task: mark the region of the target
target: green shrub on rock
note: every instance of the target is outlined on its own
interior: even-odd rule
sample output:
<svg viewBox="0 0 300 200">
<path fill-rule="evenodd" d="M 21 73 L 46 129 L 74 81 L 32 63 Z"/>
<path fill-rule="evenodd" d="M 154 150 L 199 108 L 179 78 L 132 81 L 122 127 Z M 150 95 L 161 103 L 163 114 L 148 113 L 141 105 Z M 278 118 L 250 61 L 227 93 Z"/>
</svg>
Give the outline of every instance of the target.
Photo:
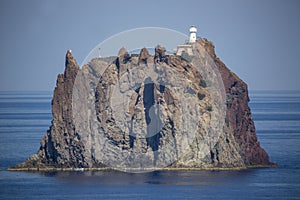
<svg viewBox="0 0 300 200">
<path fill-rule="evenodd" d="M 203 100 L 204 99 L 206 95 L 200 92 L 199 91 L 197 95 L 199 99 L 199 100 Z"/>
<path fill-rule="evenodd" d="M 211 105 L 210 105 L 206 107 L 206 110 L 210 112 L 213 110 Z"/>
<path fill-rule="evenodd" d="M 208 87 L 207 86 L 207 84 L 205 80 L 201 79 L 199 85 L 204 88 Z"/>
</svg>

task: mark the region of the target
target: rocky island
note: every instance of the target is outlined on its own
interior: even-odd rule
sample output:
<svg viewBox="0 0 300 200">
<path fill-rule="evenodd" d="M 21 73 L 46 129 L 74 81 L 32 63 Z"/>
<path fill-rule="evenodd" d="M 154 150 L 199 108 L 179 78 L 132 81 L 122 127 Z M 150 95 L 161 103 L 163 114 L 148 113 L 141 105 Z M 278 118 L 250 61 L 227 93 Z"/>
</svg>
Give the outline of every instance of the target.
<svg viewBox="0 0 300 200">
<path fill-rule="evenodd" d="M 199 38 L 191 46 L 192 56 L 185 52 L 180 55 L 166 53 L 165 47 L 157 46 L 152 56 L 146 48 L 141 49 L 140 54 L 131 54 L 123 47 L 116 57 L 95 58 L 80 69 L 70 50 L 66 55 L 64 75 L 59 73 L 52 101 L 52 111 L 53 119 L 49 129 L 41 141 L 40 149 L 26 161 L 11 168 L 8 170 L 73 170 L 77 169 L 88 170 L 114 169 L 125 170 L 146 170 L 165 169 L 169 170 L 192 169 L 198 170 L 205 169 L 245 169 L 255 167 L 266 167 L 275 165 L 269 161 L 269 157 L 258 141 L 250 109 L 248 105 L 249 100 L 247 84 L 227 68 L 223 62 L 216 56 L 213 43 L 203 38 Z M 214 93 L 216 88 L 222 91 Z M 138 77 L 134 81 L 132 77 Z M 104 71 L 100 72 L 104 66 Z"/>
</svg>

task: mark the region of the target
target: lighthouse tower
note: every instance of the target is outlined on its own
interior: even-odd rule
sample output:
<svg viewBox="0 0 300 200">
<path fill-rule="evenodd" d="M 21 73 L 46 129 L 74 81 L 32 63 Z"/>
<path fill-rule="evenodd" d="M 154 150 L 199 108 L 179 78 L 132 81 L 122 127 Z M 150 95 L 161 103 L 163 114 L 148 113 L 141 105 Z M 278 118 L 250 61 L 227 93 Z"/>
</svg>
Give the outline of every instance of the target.
<svg viewBox="0 0 300 200">
<path fill-rule="evenodd" d="M 176 55 L 177 55 L 181 56 L 183 52 L 187 53 L 189 55 L 193 55 L 193 51 L 192 46 L 193 46 L 192 44 L 196 42 L 197 37 L 196 32 L 197 34 L 197 28 L 195 26 L 191 26 L 189 30 L 190 33 L 189 38 L 189 43 L 185 42 L 185 44 L 182 44 L 177 46 L 177 50 Z"/>
<path fill-rule="evenodd" d="M 196 38 L 197 28 L 195 26 L 191 26 L 189 30 L 190 34 L 189 39 L 189 43 L 195 43 L 196 42 Z"/>
</svg>

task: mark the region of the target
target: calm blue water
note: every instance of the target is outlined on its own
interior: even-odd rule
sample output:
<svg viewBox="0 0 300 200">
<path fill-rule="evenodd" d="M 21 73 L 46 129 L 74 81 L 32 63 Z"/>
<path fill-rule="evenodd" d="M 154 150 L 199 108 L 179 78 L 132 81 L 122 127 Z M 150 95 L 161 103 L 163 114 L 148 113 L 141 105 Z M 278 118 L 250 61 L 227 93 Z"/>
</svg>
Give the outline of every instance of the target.
<svg viewBox="0 0 300 200">
<path fill-rule="evenodd" d="M 283 91 L 277 92 L 263 91 L 251 92 L 251 106 L 260 143 L 270 155 L 271 160 L 279 164 L 279 168 L 236 171 L 169 171 L 134 174 L 110 171 L 94 172 L 53 172 L 49 173 L 7 172 L 6 168 L 21 162 L 37 151 L 41 139 L 50 125 L 51 119 L 51 104 L 52 92 L 0 92 L 0 168 L 4 171 L 0 171 L 0 199 L 113 199 L 300 199 L 300 91 Z"/>
</svg>

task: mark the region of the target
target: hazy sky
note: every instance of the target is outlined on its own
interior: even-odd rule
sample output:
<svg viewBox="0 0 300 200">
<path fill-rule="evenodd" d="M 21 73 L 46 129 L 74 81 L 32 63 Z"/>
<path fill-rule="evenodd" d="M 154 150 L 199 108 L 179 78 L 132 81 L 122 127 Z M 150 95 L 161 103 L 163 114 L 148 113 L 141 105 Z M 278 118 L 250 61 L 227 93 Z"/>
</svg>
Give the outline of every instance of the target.
<svg viewBox="0 0 300 200">
<path fill-rule="evenodd" d="M 187 34 L 190 25 L 197 25 L 199 35 L 214 42 L 217 54 L 226 65 L 246 82 L 250 89 L 300 89 L 300 61 L 300 1 L 284 0 L 279 1 L 271 0 L 254 0 L 248 1 L 238 0 L 234 1 L 224 0 L 215 1 L 211 0 L 203 1 L 181 0 L 175 1 L 151 0 L 121 1 L 111 0 L 107 1 L 91 0 L 85 1 L 47 0 L 18 0 L 0 0 L 0 26 L 1 30 L 0 45 L 0 90 L 53 90 L 56 82 L 56 75 L 63 72 L 66 49 L 71 49 L 79 65 L 88 53 L 100 42 L 113 35 L 125 30 L 141 27 L 161 27 L 173 29 Z"/>
</svg>

